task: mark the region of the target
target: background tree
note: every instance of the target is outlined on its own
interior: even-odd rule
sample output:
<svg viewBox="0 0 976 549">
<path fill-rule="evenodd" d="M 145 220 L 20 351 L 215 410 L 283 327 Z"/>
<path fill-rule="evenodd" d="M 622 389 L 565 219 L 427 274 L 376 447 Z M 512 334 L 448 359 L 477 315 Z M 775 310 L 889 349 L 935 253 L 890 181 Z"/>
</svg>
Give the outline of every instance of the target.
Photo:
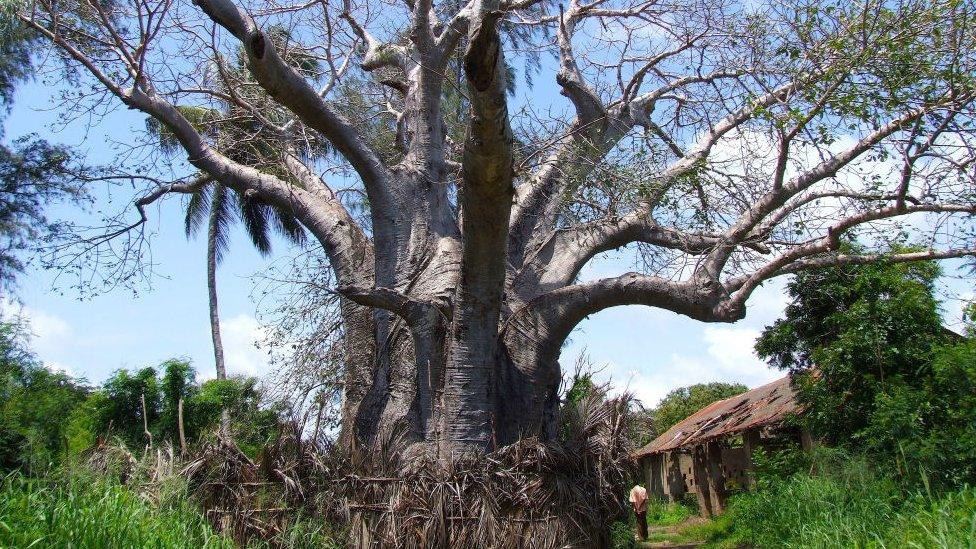
<svg viewBox="0 0 976 549">
<path fill-rule="evenodd" d="M 185 214 L 186 237 L 194 236 L 206 223 L 207 231 L 207 277 L 210 321 L 217 375 L 218 379 L 227 379 L 219 322 L 216 270 L 227 250 L 231 224 L 235 216 L 241 221 L 253 245 L 263 256 L 272 253 L 271 228 L 294 244 L 305 243 L 305 232 L 290 210 L 262 200 L 254 195 L 241 194 L 215 180 L 205 173 L 199 173 L 197 189 L 190 195 Z M 231 103 L 227 103 L 220 110 L 201 108 L 183 108 L 182 113 L 193 123 L 195 130 L 212 136 L 215 142 L 214 146 L 224 154 L 240 163 L 255 166 L 267 166 L 273 170 L 274 149 L 279 143 L 267 140 L 260 130 L 261 122 Z M 150 133 L 157 137 L 164 152 L 173 155 L 180 149 L 179 141 L 173 133 L 151 117 L 147 122 Z M 238 51 L 233 69 L 227 67 L 224 59 L 217 59 L 220 70 L 232 70 L 242 78 L 247 78 L 244 52 Z M 311 71 L 316 67 L 316 61 L 308 56 L 295 55 L 287 60 L 298 70 Z M 246 97 L 251 102 L 268 103 L 265 94 L 245 88 L 230 92 Z M 285 37 L 281 29 L 272 29 L 272 38 L 280 43 Z M 301 149 L 307 157 L 313 145 L 306 142 Z M 273 116 L 269 109 L 264 109 L 264 117 Z"/>
<path fill-rule="evenodd" d="M 51 144 L 35 135 L 26 135 L 18 138 L 9 144 L 0 142 L 0 284 L 9 290 L 16 276 L 24 270 L 24 254 L 38 249 L 40 240 L 64 230 L 62 226 L 49 220 L 44 212 L 45 206 L 60 201 L 84 203 L 88 196 L 82 180 L 92 171 L 82 167 L 75 153 L 68 148 Z M 38 37 L 17 20 L 6 3 L 0 6 L 0 141 L 5 137 L 3 124 L 12 104 L 16 87 L 32 75 L 31 51 L 38 45 Z"/>
<path fill-rule="evenodd" d="M 90 390 L 82 381 L 75 380 L 63 373 L 53 372 L 42 365 L 29 348 L 27 327 L 21 320 L 0 322 L 0 470 L 22 469 L 26 472 L 41 473 L 67 452 L 68 446 L 64 428 L 70 421 L 74 409 L 87 398 Z"/>
<path fill-rule="evenodd" d="M 128 448 L 139 449 L 147 447 L 151 442 L 160 443 L 158 429 L 152 428 L 148 430 L 153 439 L 146 435 L 146 427 L 153 427 L 157 427 L 161 413 L 162 393 L 156 369 L 152 367 L 146 367 L 134 372 L 119 370 L 102 385 L 101 390 L 95 397 L 97 401 L 95 405 L 97 412 L 96 428 L 98 433 L 103 433 L 121 439 Z"/>
<path fill-rule="evenodd" d="M 286 209 L 319 241 L 335 280 L 345 346 L 343 441 L 373 444 L 394 432 L 443 452 L 481 451 L 528 434 L 555 436 L 562 342 L 581 320 L 609 307 L 635 304 L 662 308 L 703 321 L 732 322 L 743 317 L 750 293 L 769 278 L 827 266 L 946 258 L 975 254 L 970 216 L 975 212 L 972 172 L 974 43 L 971 1 L 713 3 L 613 0 L 556 2 L 475 0 L 455 6 L 418 2 L 275 4 L 245 0 L 77 2 L 30 0 L 17 13 L 22 22 L 48 41 L 71 74 L 96 86 L 78 86 L 77 109 L 111 95 L 127 107 L 143 112 L 170 131 L 188 158 L 180 179 L 154 180 L 136 202 L 140 217 L 110 228 L 97 244 L 106 247 L 143 226 L 146 206 L 165 196 L 200 190 L 199 172 L 240 193 Z M 255 164 L 231 157 L 217 134 L 201 131 L 186 114 L 187 109 L 229 105 L 255 119 L 261 137 L 279 144 L 268 162 Z M 544 111 L 549 94 L 510 109 L 511 65 L 536 66 L 567 100 L 569 109 Z M 641 271 L 581 282 L 580 270 L 598 254 L 621 247 L 636 251 Z M 464 140 L 457 141 L 446 129 L 450 65 L 461 56 Z M 340 82 L 361 82 L 358 112 L 383 124 L 384 132 L 372 132 L 348 107 Z M 841 248 L 842 238 L 855 234 L 876 236 L 877 248 L 854 252 Z M 919 251 L 890 251 L 884 241 L 904 237 L 898 226 L 925 244 Z M 334 158 L 304 158 L 294 143 L 327 142 Z M 296 51 L 319 60 L 319 68 L 305 73 L 287 61 Z M 239 50 L 246 56 L 247 76 L 222 67 Z M 394 135 L 390 152 L 373 138 Z M 557 63 L 532 65 L 552 53 Z M 260 89 L 261 102 L 242 92 Z"/>
<path fill-rule="evenodd" d="M 933 480 L 949 480 L 954 486 L 973 478 L 976 455 L 969 445 L 975 438 L 976 401 L 972 397 L 976 373 L 974 342 L 943 327 L 933 289 L 941 269 L 933 262 L 899 264 L 883 263 L 835 267 L 799 274 L 787 285 L 792 301 L 786 308 L 785 317 L 768 326 L 757 342 L 756 352 L 775 366 L 793 372 L 805 411 L 800 420 L 826 443 L 871 453 L 875 459 L 894 462 L 902 475 L 924 475 Z"/>
<path fill-rule="evenodd" d="M 659 435 L 665 432 L 673 426 L 706 406 L 714 402 L 738 395 L 748 390 L 745 385 L 737 383 L 713 382 L 693 385 L 672 390 L 650 412 L 650 417 L 657 434 Z"/>
<path fill-rule="evenodd" d="M 932 261 L 901 265 L 884 264 L 836 267 L 800 274 L 788 284 L 788 291 L 793 301 L 786 308 L 785 317 L 766 329 L 756 343 L 757 353 L 776 367 L 797 372 L 819 371 L 823 377 L 807 376 L 802 383 L 806 400 L 813 406 L 806 415 L 815 432 L 831 442 L 842 442 L 869 424 L 877 394 L 900 382 L 912 383 L 920 379 L 922 365 L 928 363 L 933 347 L 948 341 L 933 293 L 935 281 L 941 271 Z"/>
</svg>

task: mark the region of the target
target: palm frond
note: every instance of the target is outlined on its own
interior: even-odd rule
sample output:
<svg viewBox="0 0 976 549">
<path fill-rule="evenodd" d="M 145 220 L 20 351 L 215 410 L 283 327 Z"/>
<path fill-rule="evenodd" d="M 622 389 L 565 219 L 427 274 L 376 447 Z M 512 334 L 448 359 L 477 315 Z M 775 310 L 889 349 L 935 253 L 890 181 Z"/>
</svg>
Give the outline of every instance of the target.
<svg viewBox="0 0 976 549">
<path fill-rule="evenodd" d="M 224 186 L 220 184 L 216 184 L 213 190 L 210 211 L 210 229 L 213 233 L 215 252 L 217 264 L 222 262 L 224 255 L 229 248 L 230 228 L 233 219 L 233 215 L 231 209 L 231 202 L 228 195 L 230 191 Z"/>
<path fill-rule="evenodd" d="M 207 107 L 179 106 L 177 108 L 196 130 L 202 134 L 213 135 L 217 130 L 214 122 L 219 118 L 219 111 Z M 148 133 L 157 139 L 161 150 L 166 154 L 174 154 L 181 149 L 181 145 L 173 132 L 155 118 L 150 117 L 146 121 L 146 126 Z"/>
<path fill-rule="evenodd" d="M 270 219 L 277 233 L 292 243 L 300 245 L 305 243 L 306 239 L 306 234 L 304 228 L 290 210 L 281 207 L 273 206 L 269 212 Z"/>
<path fill-rule="evenodd" d="M 211 205 L 213 184 L 206 184 L 190 195 L 185 214 L 185 232 L 187 237 L 195 236 L 203 225 L 205 220 L 207 220 Z"/>
<path fill-rule="evenodd" d="M 269 224 L 270 208 L 265 202 L 235 192 L 239 208 L 239 216 L 244 225 L 246 231 L 256 249 L 263 255 L 270 253 L 271 249 L 271 243 L 269 235 Z"/>
</svg>

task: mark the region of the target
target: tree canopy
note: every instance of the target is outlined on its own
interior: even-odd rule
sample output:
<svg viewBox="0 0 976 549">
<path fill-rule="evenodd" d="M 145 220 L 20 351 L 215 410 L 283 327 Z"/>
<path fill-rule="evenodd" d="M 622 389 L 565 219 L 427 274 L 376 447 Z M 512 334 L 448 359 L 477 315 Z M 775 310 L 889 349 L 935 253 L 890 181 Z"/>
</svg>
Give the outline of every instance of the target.
<svg viewBox="0 0 976 549">
<path fill-rule="evenodd" d="M 147 206 L 168 196 L 196 194 L 208 180 L 291 213 L 316 241 L 335 282 L 324 305 L 338 311 L 344 343 L 343 442 L 372 444 L 395 432 L 440 452 L 482 451 L 529 434 L 554 438 L 562 344 L 580 320 L 613 306 L 655 306 L 707 322 L 733 322 L 745 316 L 747 299 L 765 280 L 814 268 L 950 258 L 975 255 L 973 149 L 976 53 L 972 2 L 958 0 L 717 2 L 606 0 L 583 2 L 476 0 L 440 4 L 424 1 L 281 3 L 259 0 L 132 0 L 96 1 L 23 0 L 15 16 L 45 42 L 74 83 L 63 109 L 74 114 L 107 101 L 144 113 L 185 154 L 186 162 L 161 154 L 148 170 L 120 159 L 110 175 L 145 187 L 134 200 L 137 215 L 120 214 L 101 232 L 77 235 L 76 242 L 112 273 L 127 272 L 148 216 Z M 602 253 L 619 248 L 632 252 L 640 271 L 581 281 L 582 268 Z M 872 246 L 854 251 L 841 243 L 856 236 Z"/>
<path fill-rule="evenodd" d="M 19 137 L 9 144 L 0 142 L 0 285 L 9 288 L 24 268 L 25 256 L 44 248 L 40 241 L 58 233 L 64 228 L 49 220 L 45 212 L 46 207 L 59 201 L 82 203 L 88 194 L 81 180 L 89 170 L 82 167 L 74 152 L 65 147 L 49 143 L 33 134 Z M 16 87 L 30 77 L 33 69 L 31 53 L 39 42 L 39 37 L 14 17 L 10 6 L 5 3 L 0 6 L 0 140 L 5 137 L 3 124 L 12 105 Z"/>
</svg>

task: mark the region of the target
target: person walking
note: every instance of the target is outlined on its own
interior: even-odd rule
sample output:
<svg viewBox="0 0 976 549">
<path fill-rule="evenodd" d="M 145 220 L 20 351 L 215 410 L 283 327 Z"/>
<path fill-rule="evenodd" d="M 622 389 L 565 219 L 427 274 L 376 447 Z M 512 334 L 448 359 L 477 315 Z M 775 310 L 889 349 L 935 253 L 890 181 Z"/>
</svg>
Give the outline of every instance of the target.
<svg viewBox="0 0 976 549">
<path fill-rule="evenodd" d="M 634 537 L 639 541 L 646 541 L 648 533 L 646 514 L 647 500 L 647 493 L 645 488 L 638 482 L 630 491 L 629 500 L 633 507 L 636 519 L 637 529 Z"/>
</svg>

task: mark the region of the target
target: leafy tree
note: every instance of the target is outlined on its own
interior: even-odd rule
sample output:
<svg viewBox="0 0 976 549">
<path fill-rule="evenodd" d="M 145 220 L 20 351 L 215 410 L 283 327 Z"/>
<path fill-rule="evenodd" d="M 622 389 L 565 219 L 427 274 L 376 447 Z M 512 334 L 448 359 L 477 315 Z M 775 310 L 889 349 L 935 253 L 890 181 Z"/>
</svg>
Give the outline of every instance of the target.
<svg viewBox="0 0 976 549">
<path fill-rule="evenodd" d="M 272 230 L 295 244 L 305 243 L 305 231 L 289 209 L 251 194 L 239 192 L 202 171 L 198 176 L 186 208 L 185 227 L 187 237 L 195 236 L 206 224 L 207 250 L 207 278 L 211 328 L 217 377 L 225 380 L 226 372 L 219 320 L 216 271 L 227 250 L 230 230 L 235 217 L 241 221 L 253 245 L 263 255 L 270 254 L 272 247 L 270 235 Z M 272 167 L 279 154 L 275 147 L 289 144 L 269 139 L 261 130 L 261 120 L 231 102 L 223 106 L 223 110 L 194 107 L 183 108 L 182 112 L 197 130 L 213 137 L 215 148 L 241 164 Z M 153 118 L 148 118 L 147 126 L 166 154 L 174 154 L 181 148 L 176 134 Z M 252 84 L 237 90 L 222 90 L 244 97 L 250 104 L 259 103 L 269 106 L 262 117 L 279 118 L 266 95 Z M 317 69 L 317 63 L 314 58 L 297 52 L 287 57 L 289 65 L 305 74 Z M 313 151 L 322 153 L 322 144 L 307 142 L 300 144 L 290 144 L 287 154 L 310 156 Z M 238 50 L 234 68 L 226 68 L 246 81 L 249 74 L 245 67 L 246 55 Z M 289 38 L 283 29 L 276 27 L 268 33 L 276 43 L 282 43 Z M 279 176 L 288 177 L 285 171 Z"/>
<path fill-rule="evenodd" d="M 31 62 L 31 51 L 36 45 L 37 37 L 15 19 L 10 7 L 5 4 L 0 7 L 0 106 L 6 114 L 12 104 L 14 91 L 17 85 L 29 77 L 32 69 Z"/>
<path fill-rule="evenodd" d="M 142 449 L 148 441 L 144 433 L 142 398 L 145 394 L 147 424 L 155 445 L 168 441 L 174 446 L 179 446 L 178 403 L 183 399 L 185 435 L 190 446 L 211 435 L 221 422 L 226 409 L 228 428 L 239 446 L 252 455 L 279 431 L 281 411 L 277 406 L 266 407 L 256 378 L 231 378 L 210 380 L 197 385 L 194 371 L 188 360 L 172 359 L 164 362 L 157 368 L 145 368 L 133 373 L 123 370 L 118 371 L 97 390 L 85 404 L 84 413 L 93 416 L 91 431 L 101 435 L 109 434 L 119 437 L 129 448 Z M 84 418 L 78 417 L 74 421 L 84 425 Z M 162 376 L 156 374 L 161 370 Z"/>
<path fill-rule="evenodd" d="M 805 417 L 814 432 L 831 443 L 847 441 L 869 424 L 878 394 L 903 383 L 916 384 L 928 374 L 934 346 L 947 342 L 947 332 L 942 326 L 933 285 L 941 272 L 934 262 L 903 264 L 849 265 L 799 274 L 787 285 L 792 301 L 785 310 L 785 316 L 766 329 L 757 342 L 756 352 L 775 367 L 808 374 L 800 378 L 801 396 L 809 408 Z"/>
<path fill-rule="evenodd" d="M 59 201 L 82 203 L 89 197 L 81 182 L 91 169 L 82 167 L 74 152 L 65 147 L 52 144 L 34 135 L 18 137 L 10 144 L 0 143 L 0 286 L 11 287 L 16 276 L 25 269 L 23 253 L 36 250 L 43 239 L 64 230 L 63 226 L 51 222 L 44 213 L 45 207 Z M 0 7 L 0 140 L 4 138 L 3 122 L 12 104 L 15 88 L 32 75 L 32 54 L 38 44 L 37 36 L 14 18 L 9 3 L 2 3 Z"/>
<path fill-rule="evenodd" d="M 195 373 L 190 363 L 185 360 L 170 359 L 161 364 L 163 374 L 160 385 L 161 391 L 161 407 L 159 415 L 160 426 L 159 430 L 161 437 L 179 443 L 179 404 L 182 399 L 186 408 L 186 401 L 196 393 L 195 378 Z"/>
<path fill-rule="evenodd" d="M 671 390 L 650 413 L 654 427 L 658 435 L 664 433 L 674 425 L 708 405 L 714 402 L 740 394 L 748 390 L 747 386 L 737 383 L 712 382 L 710 383 L 698 384 Z"/>
<path fill-rule="evenodd" d="M 64 429 L 76 409 L 87 397 L 90 388 L 63 373 L 53 372 L 44 367 L 29 349 L 24 325 L 10 321 L 0 323 L 0 470 L 6 471 L 17 468 L 35 472 L 42 470 L 65 454 L 68 447 Z"/>
<path fill-rule="evenodd" d="M 280 425 L 282 410 L 276 406 L 266 407 L 256 378 L 229 378 L 224 380 L 214 379 L 201 384 L 188 403 L 189 414 L 193 417 L 189 422 L 188 432 L 195 438 L 199 438 L 214 428 L 225 409 L 229 417 L 229 430 L 233 435 L 235 441 L 242 450 L 253 456 L 280 431 Z"/>
<path fill-rule="evenodd" d="M 876 458 L 895 465 L 892 470 L 904 476 L 954 484 L 976 480 L 976 366 L 976 341 L 954 334 L 942 326 L 933 286 L 941 271 L 932 261 L 912 264 L 875 264 L 832 268 L 800 274 L 787 286 L 793 300 L 785 312 L 785 317 L 766 329 L 757 343 L 757 352 L 775 366 L 795 372 L 801 401 L 807 410 L 800 420 L 826 442 L 870 453 Z"/>
<path fill-rule="evenodd" d="M 592 377 L 592 373 L 579 373 L 574 375 L 564 398 L 567 403 L 578 404 L 585 398 L 594 392 L 596 385 Z"/>
<path fill-rule="evenodd" d="M 150 366 L 133 373 L 120 369 L 101 386 L 99 400 L 97 429 L 100 434 L 110 433 L 120 438 L 131 448 L 143 448 L 150 442 L 146 434 L 146 425 L 155 442 L 159 441 L 158 421 L 161 414 L 161 392 L 156 370 Z"/>
</svg>

